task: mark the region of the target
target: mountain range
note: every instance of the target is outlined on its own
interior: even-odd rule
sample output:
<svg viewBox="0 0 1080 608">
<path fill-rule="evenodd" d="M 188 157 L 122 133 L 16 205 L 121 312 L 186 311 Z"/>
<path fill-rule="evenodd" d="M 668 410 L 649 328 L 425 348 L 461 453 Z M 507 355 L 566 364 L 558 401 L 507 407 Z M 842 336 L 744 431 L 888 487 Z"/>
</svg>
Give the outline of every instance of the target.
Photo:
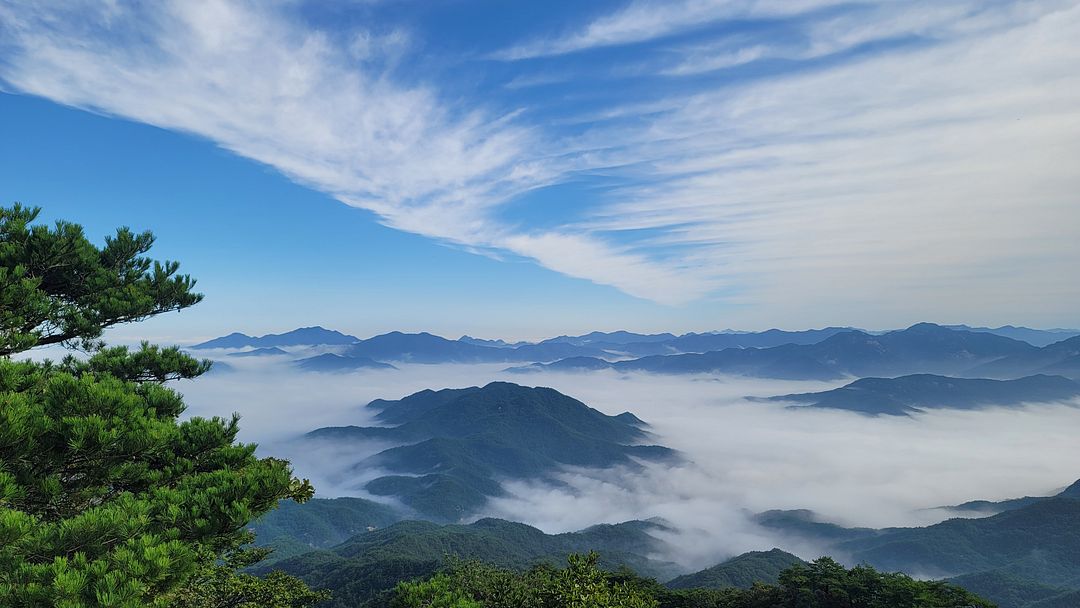
<svg viewBox="0 0 1080 608">
<path fill-rule="evenodd" d="M 875 335 L 860 331 L 842 331 L 814 344 L 788 344 L 765 348 L 733 348 L 703 353 L 651 356 L 614 362 L 582 357 L 512 369 L 512 371 L 612 369 L 625 372 L 634 371 L 675 374 L 718 373 L 793 380 L 833 380 L 846 377 L 891 376 L 918 374 L 937 374 L 973 377 L 1011 378 L 1035 374 L 1056 374 L 1080 379 L 1080 336 L 1039 348 L 1025 342 L 985 332 L 952 329 L 929 323 L 920 323 L 906 329 Z"/>
<path fill-rule="evenodd" d="M 286 506 L 253 525 L 261 542 L 285 552 L 258 570 L 283 569 L 316 587 L 334 590 L 334 606 L 367 606 L 400 580 L 429 575 L 449 557 L 480 560 L 505 567 L 524 568 L 536 562 L 559 563 L 567 553 L 599 550 L 604 568 L 628 567 L 643 575 L 656 577 L 672 589 L 746 587 L 758 581 L 772 584 L 780 571 L 802 560 L 780 549 L 746 553 L 700 571 L 679 576 L 680 568 L 657 557 L 672 549 L 660 540 L 669 524 L 657 519 L 596 526 L 574 533 L 549 535 L 524 524 L 486 518 L 469 525 L 445 524 L 421 521 L 399 521 L 401 515 L 386 506 L 361 499 L 314 500 L 304 505 Z M 1080 488 L 1080 481 L 1060 493 L 986 518 L 952 519 L 927 527 L 878 529 L 845 527 L 818 520 L 811 511 L 771 511 L 756 516 L 757 524 L 803 546 L 809 543 L 854 564 L 865 563 L 885 571 L 902 571 L 928 578 L 943 578 L 997 602 L 1000 608 L 1074 608 L 1080 593 Z"/>
<path fill-rule="evenodd" d="M 1007 379 L 1040 374 L 1059 375 L 1080 380 L 1080 338 L 1070 330 L 1034 330 L 1022 327 L 976 328 L 921 323 L 903 330 L 875 333 L 840 327 L 801 331 L 691 333 L 678 336 L 669 333 L 593 332 L 577 336 L 561 336 L 535 343 L 486 340 L 465 336 L 453 341 L 430 333 L 391 332 L 363 340 L 318 326 L 256 337 L 235 333 L 198 344 L 191 348 L 237 350 L 232 357 L 304 356 L 295 348 L 317 346 L 335 356 L 309 356 L 293 363 L 297 370 L 319 372 L 393 368 L 388 362 L 432 364 L 451 363 L 495 363 L 526 364 L 508 368 L 512 372 L 562 371 L 583 372 L 607 369 L 672 374 L 719 373 L 794 380 L 832 380 L 848 377 L 926 374 Z M 1029 342 L 1005 336 L 1025 337 Z M 216 372 L 229 371 L 223 365 Z M 1066 338 L 1045 344 L 1053 338 Z"/>
<path fill-rule="evenodd" d="M 948 578 L 967 589 L 998 603 L 1000 608 L 1042 608 L 1074 606 L 1080 597 L 1080 481 L 1053 497 L 1020 499 L 998 503 L 979 501 L 964 504 L 1005 505 L 1000 513 L 988 517 L 951 519 L 927 527 L 886 529 L 848 528 L 817 520 L 809 511 L 772 511 L 757 516 L 758 524 L 783 533 L 790 538 L 812 543 L 853 563 L 866 563 L 884 570 L 899 570 L 930 578 Z"/>
<path fill-rule="evenodd" d="M 362 532 L 341 543 L 325 549 L 318 549 L 259 566 L 256 573 L 279 569 L 305 580 L 310 586 L 332 590 L 333 594 L 329 607 L 352 608 L 375 604 L 399 581 L 430 575 L 448 558 L 475 559 L 501 566 L 524 569 L 536 563 L 563 564 L 568 553 L 582 553 L 592 550 L 599 551 L 601 566 L 610 569 L 626 566 L 641 574 L 667 580 L 680 570 L 676 565 L 655 558 L 659 543 L 652 533 L 665 527 L 662 522 L 634 521 L 618 524 L 602 524 L 577 532 L 550 535 L 524 524 L 495 519 L 483 519 L 468 525 L 444 525 L 423 521 L 402 521 L 385 528 Z"/>
<path fill-rule="evenodd" d="M 504 493 L 498 478 L 543 478 L 565 466 L 608 467 L 617 465 L 634 466 L 637 459 L 664 460 L 678 457 L 671 449 L 645 444 L 650 437 L 645 424 L 629 412 L 610 417 L 550 388 L 533 388 L 497 381 L 482 387 L 419 392 L 396 401 L 376 400 L 367 406 L 377 411 L 376 419 L 392 427 L 325 427 L 306 434 L 307 440 L 336 443 L 375 440 L 401 444 L 355 464 L 357 470 L 383 469 L 390 473 L 368 482 L 364 489 L 377 496 L 392 496 L 421 515 L 438 520 L 457 521 L 482 506 L 488 498 Z"/>
<path fill-rule="evenodd" d="M 837 389 L 821 392 L 775 396 L 767 400 L 799 403 L 801 407 L 832 408 L 871 414 L 906 415 L 928 409 L 944 408 L 955 409 L 972 409 L 991 406 L 1013 406 L 1029 403 L 1066 401 L 1080 396 L 1080 383 L 1060 376 L 1037 375 L 1011 380 L 998 380 L 957 378 L 928 374 L 917 374 L 892 378 L 862 378 Z"/>
</svg>

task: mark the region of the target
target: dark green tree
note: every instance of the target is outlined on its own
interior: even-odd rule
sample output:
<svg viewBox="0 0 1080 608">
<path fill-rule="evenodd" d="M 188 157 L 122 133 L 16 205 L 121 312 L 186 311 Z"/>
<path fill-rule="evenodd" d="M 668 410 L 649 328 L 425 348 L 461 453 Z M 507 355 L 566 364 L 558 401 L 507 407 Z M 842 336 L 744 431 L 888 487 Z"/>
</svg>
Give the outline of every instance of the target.
<svg viewBox="0 0 1080 608">
<path fill-rule="evenodd" d="M 0 606 L 11 607 L 289 607 L 310 605 L 324 597 L 282 574 L 257 579 L 237 572 L 264 554 L 242 549 L 251 539 L 244 526 L 286 497 L 303 502 L 314 493 L 308 481 L 295 479 L 287 461 L 255 457 L 255 445 L 237 443 L 238 417 L 178 420 L 185 408 L 180 394 L 164 385 L 165 381 L 194 378 L 208 369 L 209 362 L 196 360 L 176 349 L 143 344 L 140 349 L 105 348 L 97 341 L 105 328 L 192 305 L 201 299 L 189 277 L 176 274 L 179 265 L 145 258 L 154 236 L 121 229 L 99 249 L 89 242 L 78 225 L 59 221 L 53 228 L 31 225 L 39 210 L 17 206 L 0 209 L 0 396 Z M 77 345 L 94 352 L 88 359 L 67 358 L 59 364 L 9 360 L 11 355 L 35 346 L 60 343 Z"/>
<path fill-rule="evenodd" d="M 562 570 L 540 565 L 523 574 L 473 562 L 453 563 L 430 579 L 399 584 L 391 604 L 392 608 L 579 608 L 587 607 L 655 608 L 994 608 L 992 604 L 954 585 L 935 581 L 917 581 L 903 574 L 878 572 L 869 566 L 859 566 L 848 570 L 827 556 L 805 566 L 798 565 L 783 571 L 776 585 L 756 584 L 748 589 L 670 589 L 625 569 L 610 573 L 597 568 L 594 554 L 590 556 L 571 556 L 569 566 Z"/>
<path fill-rule="evenodd" d="M 189 276 L 177 274 L 179 264 L 171 261 L 158 262 L 144 256 L 155 242 L 151 232 L 136 233 L 125 227 L 105 239 L 105 246 L 99 248 L 87 239 L 81 226 L 63 221 L 57 221 L 53 227 L 34 223 L 41 209 L 16 204 L 8 208 L 0 208 L 0 355 L 8 355 L 34 346 L 65 343 L 93 346 L 104 330 L 118 324 L 141 320 L 164 312 L 180 310 L 198 303 L 204 296 L 193 291 L 194 282 Z"/>
</svg>

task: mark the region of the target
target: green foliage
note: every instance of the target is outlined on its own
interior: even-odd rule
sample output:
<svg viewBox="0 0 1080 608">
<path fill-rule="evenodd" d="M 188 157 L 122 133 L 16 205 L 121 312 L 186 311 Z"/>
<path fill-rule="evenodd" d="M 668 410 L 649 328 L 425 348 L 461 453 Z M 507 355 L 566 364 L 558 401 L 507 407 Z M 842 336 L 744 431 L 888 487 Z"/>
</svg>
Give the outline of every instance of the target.
<svg viewBox="0 0 1080 608">
<path fill-rule="evenodd" d="M 656 600 L 629 584 L 612 580 L 597 566 L 598 556 L 595 552 L 587 555 L 569 555 L 567 568 L 557 570 L 545 565 L 537 566 L 523 573 L 503 570 L 476 562 L 453 563 L 448 570 L 426 581 L 399 583 L 391 604 L 392 608 L 423 608 L 441 606 L 462 608 L 657 608 Z"/>
<path fill-rule="evenodd" d="M 141 320 L 163 312 L 178 310 L 195 305 L 203 296 L 192 291 L 195 283 L 189 276 L 177 274 L 179 266 L 177 262 L 159 262 L 143 256 L 155 242 L 151 232 L 136 233 L 122 227 L 99 248 L 89 241 L 80 225 L 59 221 L 52 227 L 33 224 L 41 209 L 16 205 L 0 208 L 0 355 L 15 353 L 35 346 L 68 342 L 93 347 L 104 329 L 117 324 Z"/>
<path fill-rule="evenodd" d="M 262 578 L 238 571 L 264 559 L 269 551 L 265 549 L 234 549 L 226 554 L 225 558 L 217 563 L 212 559 L 203 561 L 183 588 L 171 597 L 169 605 L 174 608 L 304 608 L 315 605 L 330 598 L 329 591 L 313 591 L 300 580 L 278 571 L 271 572 Z"/>
<path fill-rule="evenodd" d="M 314 492 L 307 481 L 294 479 L 287 461 L 255 457 L 255 445 L 236 443 L 237 417 L 177 421 L 185 408 L 180 394 L 163 385 L 168 380 L 197 377 L 210 366 L 170 347 L 105 348 L 96 341 L 106 327 L 189 306 L 200 300 L 189 277 L 176 275 L 177 263 L 156 263 L 142 256 L 154 241 L 151 234 L 120 229 L 100 250 L 87 241 L 78 225 L 59 221 L 54 228 L 30 225 L 39 211 L 18 206 L 0 211 L 0 605 L 15 608 L 57 607 L 62 608 L 172 606 L 200 607 L 309 606 L 325 597 L 280 573 L 261 580 L 235 571 L 265 554 L 238 549 L 252 539 L 243 526 L 285 498 L 306 502 Z M 68 356 L 61 364 L 9 361 L 7 355 L 40 344 L 72 343 L 97 352 L 84 362 Z"/>
<path fill-rule="evenodd" d="M 302 579 L 313 587 L 331 590 L 334 596 L 330 605 L 334 608 L 358 608 L 362 606 L 384 606 L 383 596 L 402 580 L 430 576 L 447 563 L 457 559 L 475 560 L 523 572 L 535 563 L 555 564 L 565 563 L 567 554 L 598 550 L 601 568 L 612 569 L 624 565 L 651 576 L 670 578 L 677 570 L 676 566 L 646 558 L 657 550 L 656 539 L 650 534 L 662 528 L 655 523 L 639 522 L 595 526 L 580 532 L 550 535 L 524 524 L 494 519 L 484 519 L 469 525 L 440 525 L 430 522 L 406 521 L 369 532 L 363 532 L 336 546 L 280 560 L 272 566 Z M 292 507 L 297 513 L 307 510 L 311 503 Z M 255 572 L 267 572 L 267 566 L 257 565 Z"/>
<path fill-rule="evenodd" d="M 568 568 L 556 571 L 549 566 L 538 566 L 522 574 L 476 563 L 456 563 L 427 581 L 401 583 L 395 591 L 392 608 L 417 608 L 440 605 L 438 601 L 471 600 L 483 608 L 601 608 L 609 606 L 624 608 L 650 607 L 661 608 L 994 608 L 992 604 L 950 584 L 932 581 L 917 581 L 903 574 L 880 573 L 866 565 L 847 570 L 827 557 L 806 565 L 798 564 L 784 571 L 776 585 L 756 584 L 748 589 L 668 589 L 651 579 L 642 578 L 626 569 L 611 574 L 596 567 L 596 554 L 570 557 Z"/>
</svg>

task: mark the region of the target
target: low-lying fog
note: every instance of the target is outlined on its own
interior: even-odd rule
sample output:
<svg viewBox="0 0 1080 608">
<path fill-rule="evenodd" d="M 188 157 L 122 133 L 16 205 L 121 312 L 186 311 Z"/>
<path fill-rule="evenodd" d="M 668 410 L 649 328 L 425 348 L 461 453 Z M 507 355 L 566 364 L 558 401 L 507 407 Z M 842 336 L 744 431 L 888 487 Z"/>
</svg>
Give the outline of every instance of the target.
<svg viewBox="0 0 1080 608">
<path fill-rule="evenodd" d="M 405 365 L 394 371 L 367 371 L 348 374 L 298 373 L 278 360 L 229 360 L 235 370 L 176 385 L 186 396 L 191 416 L 242 414 L 242 440 L 258 442 L 263 453 L 292 459 L 298 475 L 311 478 L 321 496 L 366 496 L 360 487 L 379 472 L 345 472 L 352 463 L 388 445 L 358 445 L 346 451 L 300 449 L 290 439 L 320 426 L 373 424 L 363 405 L 376 398 L 396 399 L 426 388 L 466 387 L 501 380 L 532 386 L 550 386 L 610 415 L 629 410 L 650 424 L 657 443 L 682 451 L 690 462 L 679 466 L 648 465 L 643 471 L 565 471 L 562 486 L 512 481 L 505 484 L 512 496 L 491 501 L 485 514 L 529 523 L 549 532 L 577 530 L 596 523 L 662 517 L 676 526 L 677 561 L 694 568 L 743 551 L 781 547 L 812 558 L 817 549 L 777 538 L 747 521 L 747 514 L 772 509 L 812 509 L 826 520 L 848 525 L 879 527 L 930 524 L 949 515 L 932 507 L 973 500 L 1049 494 L 1080 477 L 1080 443 L 1076 440 L 1080 411 L 1074 404 L 1042 404 L 1020 409 L 940 410 L 911 417 L 872 417 L 841 411 L 785 408 L 783 404 L 747 402 L 743 397 L 827 390 L 846 383 L 790 382 L 730 377 L 672 376 L 608 372 L 515 374 L 501 372 L 505 365 Z"/>
</svg>

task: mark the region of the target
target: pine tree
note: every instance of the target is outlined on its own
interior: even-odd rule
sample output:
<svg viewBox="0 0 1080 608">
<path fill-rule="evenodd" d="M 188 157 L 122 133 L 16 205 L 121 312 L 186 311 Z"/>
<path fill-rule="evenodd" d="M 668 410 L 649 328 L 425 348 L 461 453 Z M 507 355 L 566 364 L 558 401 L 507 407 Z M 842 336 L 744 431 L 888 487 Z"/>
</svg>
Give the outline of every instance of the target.
<svg viewBox="0 0 1080 608">
<path fill-rule="evenodd" d="M 278 606 L 309 606 L 324 597 L 282 574 L 259 580 L 236 571 L 262 555 L 241 549 L 251 538 L 244 526 L 285 498 L 306 501 L 314 492 L 308 481 L 295 479 L 287 461 L 256 457 L 254 444 L 237 443 L 238 417 L 178 420 L 185 407 L 180 394 L 165 385 L 167 381 L 194 378 L 209 369 L 209 362 L 196 360 L 174 347 L 105 348 L 99 339 L 105 328 L 188 307 L 202 300 L 189 276 L 177 274 L 178 263 L 146 259 L 154 235 L 120 229 L 99 248 L 86 239 L 80 226 L 60 221 L 53 228 L 33 224 L 40 210 L 17 205 L 0 210 L 0 605 L 13 607 Z M 12 361 L 9 356 L 48 343 L 76 346 L 93 353 L 87 360 L 66 357 L 61 363 Z"/>
</svg>

